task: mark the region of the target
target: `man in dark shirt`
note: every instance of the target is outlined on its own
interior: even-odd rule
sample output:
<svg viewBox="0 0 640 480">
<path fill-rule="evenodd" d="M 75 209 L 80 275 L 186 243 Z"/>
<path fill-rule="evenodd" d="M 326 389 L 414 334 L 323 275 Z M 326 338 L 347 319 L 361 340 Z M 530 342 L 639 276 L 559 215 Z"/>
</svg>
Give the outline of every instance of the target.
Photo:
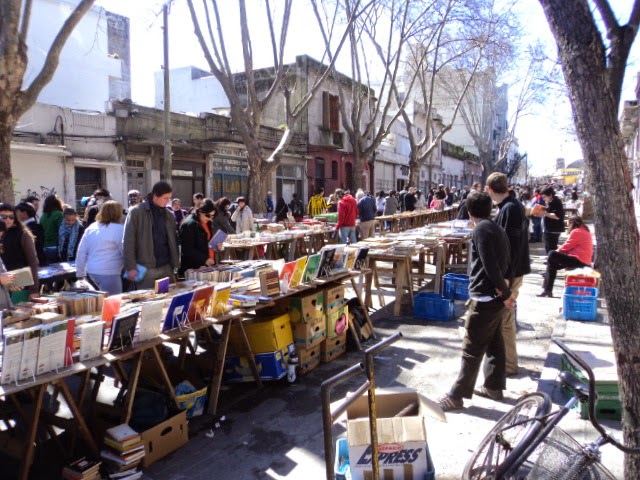
<svg viewBox="0 0 640 480">
<path fill-rule="evenodd" d="M 146 200 L 130 209 L 124 226 L 123 247 L 125 262 L 125 269 L 128 279 L 137 283 L 137 288 L 154 288 L 155 280 L 166 277 L 173 277 L 174 270 L 179 266 L 179 260 L 174 215 L 165 207 L 171 198 L 172 188 L 167 182 L 160 181 L 154 185 L 151 193 Z M 138 279 L 138 265 L 142 265 L 148 270 L 142 279 Z"/>
<path fill-rule="evenodd" d="M 505 354 L 501 326 L 507 310 L 514 307 L 515 299 L 506 280 L 509 264 L 509 244 L 505 231 L 489 219 L 492 208 L 491 196 L 483 192 L 472 192 L 467 198 L 468 211 L 475 226 L 472 234 L 471 249 L 470 300 L 466 317 L 465 332 L 462 348 L 462 362 L 459 374 L 448 394 L 439 399 L 439 404 L 444 411 L 464 408 L 463 398 L 470 398 L 475 394 L 496 400 L 501 400 L 506 386 L 505 369 Z M 484 372 L 484 385 L 474 390 L 481 363 L 486 353 Z"/>
<path fill-rule="evenodd" d="M 510 254 L 509 274 L 510 288 L 516 300 L 522 284 L 524 275 L 531 273 L 528 236 L 528 222 L 523 205 L 512 195 L 510 194 L 507 177 L 504 173 L 494 172 L 486 180 L 487 191 L 499 210 L 495 220 L 498 225 L 503 228 L 509 240 Z M 506 376 L 512 376 L 518 374 L 518 360 L 516 344 L 516 333 L 515 310 L 509 310 L 502 323 L 502 333 L 505 344 L 506 368 Z"/>
<path fill-rule="evenodd" d="M 48 260 L 44 252 L 44 228 L 37 222 L 36 215 L 36 209 L 31 203 L 23 202 L 15 206 L 16 213 L 20 221 L 30 230 L 34 237 L 37 257 L 40 266 L 44 266 L 48 265 Z"/>
<path fill-rule="evenodd" d="M 546 204 L 546 209 L 540 212 L 537 216 L 542 218 L 544 234 L 545 253 L 548 254 L 549 252 L 557 249 L 560 234 L 564 232 L 564 209 L 562 201 L 556 196 L 553 187 L 547 187 L 540 192 Z"/>
</svg>

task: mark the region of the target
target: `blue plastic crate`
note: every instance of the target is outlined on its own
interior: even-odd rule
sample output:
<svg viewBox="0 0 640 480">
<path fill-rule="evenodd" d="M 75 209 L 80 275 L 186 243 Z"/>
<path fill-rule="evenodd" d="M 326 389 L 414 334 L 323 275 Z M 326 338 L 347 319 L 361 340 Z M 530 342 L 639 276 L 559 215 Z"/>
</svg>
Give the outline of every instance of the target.
<svg viewBox="0 0 640 480">
<path fill-rule="evenodd" d="M 440 294 L 427 292 L 417 293 L 414 299 L 414 316 L 419 318 L 440 321 L 448 321 L 453 319 L 455 315 L 455 305 L 452 299 L 443 298 Z"/>
<path fill-rule="evenodd" d="M 456 300 L 465 300 L 469 299 L 469 276 L 462 274 L 446 274 L 443 276 L 442 295 L 443 297 Z"/>
<path fill-rule="evenodd" d="M 564 306 L 563 313 L 565 319 L 589 321 L 595 321 L 597 317 L 597 305 L 598 289 L 593 287 L 573 286 L 566 286 L 563 301 Z"/>
</svg>

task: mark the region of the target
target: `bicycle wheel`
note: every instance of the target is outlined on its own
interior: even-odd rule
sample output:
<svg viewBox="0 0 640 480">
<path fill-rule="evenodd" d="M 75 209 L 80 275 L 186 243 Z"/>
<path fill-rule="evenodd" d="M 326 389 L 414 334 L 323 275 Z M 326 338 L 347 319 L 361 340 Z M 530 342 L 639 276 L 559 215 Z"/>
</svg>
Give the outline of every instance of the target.
<svg viewBox="0 0 640 480">
<path fill-rule="evenodd" d="M 538 417 L 546 415 L 551 411 L 551 403 L 549 398 L 545 393 L 535 392 L 521 397 L 515 406 L 500 419 L 482 441 L 465 467 L 462 478 L 468 480 L 498 479 L 501 475 L 519 456 L 526 447 L 543 427 L 543 423 L 534 420 Z"/>
</svg>

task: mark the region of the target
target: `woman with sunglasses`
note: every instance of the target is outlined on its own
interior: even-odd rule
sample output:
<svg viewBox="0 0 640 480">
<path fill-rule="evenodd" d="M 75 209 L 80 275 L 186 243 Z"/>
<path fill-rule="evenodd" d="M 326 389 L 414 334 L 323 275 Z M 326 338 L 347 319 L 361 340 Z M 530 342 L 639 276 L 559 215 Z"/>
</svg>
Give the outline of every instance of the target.
<svg viewBox="0 0 640 480">
<path fill-rule="evenodd" d="M 27 267 L 31 269 L 34 284 L 26 289 L 12 292 L 11 297 L 13 302 L 27 301 L 30 295 L 37 295 L 39 291 L 38 272 L 38 262 L 34 238 L 29 229 L 27 229 L 17 217 L 14 206 L 3 202 L 0 206 L 0 220 L 3 220 L 6 226 L 6 231 L 2 237 L 2 244 L 3 250 L 0 256 L 5 266 L 9 271 Z"/>
<path fill-rule="evenodd" d="M 211 218 L 216 210 L 215 206 L 211 199 L 205 199 L 200 207 L 185 218 L 180 227 L 181 262 L 180 273 L 183 275 L 186 270 L 199 268 L 203 266 L 210 266 L 215 264 L 215 252 L 209 246 L 209 242 L 215 233 Z"/>
</svg>

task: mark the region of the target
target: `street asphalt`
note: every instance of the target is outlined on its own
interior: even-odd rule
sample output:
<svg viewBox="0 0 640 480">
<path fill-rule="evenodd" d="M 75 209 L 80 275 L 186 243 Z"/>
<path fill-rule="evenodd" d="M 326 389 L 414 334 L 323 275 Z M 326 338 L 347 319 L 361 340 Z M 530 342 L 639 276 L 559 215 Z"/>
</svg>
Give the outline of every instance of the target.
<svg viewBox="0 0 640 480">
<path fill-rule="evenodd" d="M 236 384 L 225 387 L 217 418 L 203 416 L 190 419 L 190 443 L 145 470 L 144 478 L 153 480 L 206 479 L 235 480 L 266 479 L 294 479 L 317 480 L 326 479 L 320 391 L 322 381 L 363 360 L 362 352 L 350 351 L 331 362 L 321 365 L 291 385 L 287 381 L 267 382 L 262 390 L 256 390 L 253 384 Z M 556 408 L 565 403 L 555 379 L 560 365 L 559 351 L 555 345 L 551 348 L 551 337 L 555 336 L 587 350 L 590 341 L 607 346 L 611 337 L 595 339 L 585 336 L 582 322 L 565 321 L 561 315 L 563 278 L 559 276 L 554 291 L 554 298 L 536 298 L 541 289 L 544 255 L 543 244 L 531 244 L 533 272 L 526 277 L 518 299 L 518 346 L 521 372 L 514 378 L 508 378 L 504 401 L 498 402 L 478 397 L 466 402 L 463 410 L 446 414 L 447 423 L 427 418 L 428 443 L 438 480 L 459 479 L 467 460 L 492 425 L 525 393 L 541 390 L 551 395 Z M 388 304 L 371 315 L 379 341 L 401 331 L 404 337 L 380 353 L 375 359 L 375 380 L 379 387 L 403 386 L 411 388 L 434 400 L 447 392 L 458 372 L 463 331 L 464 304 L 457 301 L 457 319 L 449 322 L 433 322 L 415 318 L 407 306 L 399 318 L 392 315 L 392 291 L 384 293 Z M 581 420 L 576 412 L 570 412 L 560 425 L 582 443 L 596 439 L 595 431 L 587 420 Z M 622 478 L 622 453 L 607 445 L 603 450 L 603 461 L 617 478 Z M 339 400 L 362 383 L 364 377 L 358 377 L 337 388 L 331 400 Z M 597 323 L 607 323 L 605 300 L 600 298 Z M 345 434 L 344 422 L 334 423 L 332 434 L 334 438 Z M 620 437 L 620 421 L 605 421 L 605 426 Z M 369 340 L 367 347 L 377 343 Z"/>
</svg>

